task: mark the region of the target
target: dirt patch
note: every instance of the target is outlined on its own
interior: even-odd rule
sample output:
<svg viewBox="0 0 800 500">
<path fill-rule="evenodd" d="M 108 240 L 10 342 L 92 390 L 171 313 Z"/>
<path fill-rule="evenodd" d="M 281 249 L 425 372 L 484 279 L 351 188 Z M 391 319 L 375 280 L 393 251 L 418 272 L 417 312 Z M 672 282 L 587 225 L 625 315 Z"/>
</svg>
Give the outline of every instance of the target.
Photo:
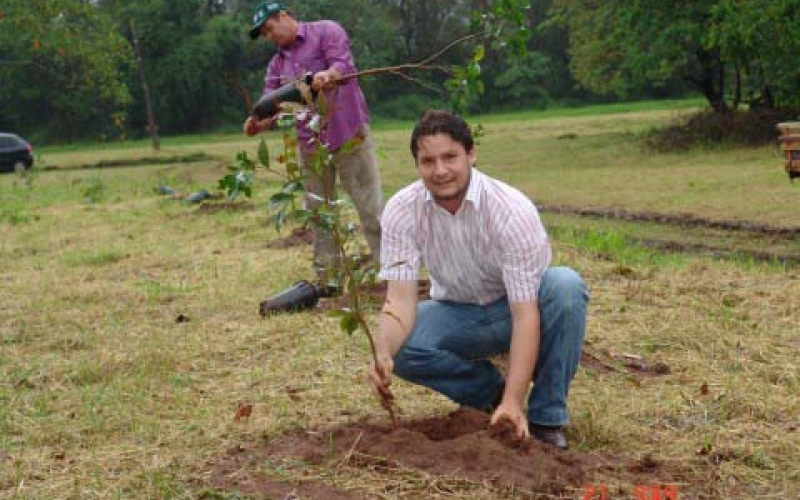
<svg viewBox="0 0 800 500">
<path fill-rule="evenodd" d="M 65 170 L 76 170 L 101 169 L 119 167 L 146 166 L 181 164 L 186 164 L 198 162 L 207 162 L 219 159 L 209 154 L 200 152 L 182 155 L 172 155 L 168 156 L 161 154 L 157 156 L 150 156 L 138 158 L 129 158 L 101 160 L 97 162 L 63 166 L 55 165 L 47 165 L 40 169 L 47 171 L 56 170 L 60 171 Z"/>
<path fill-rule="evenodd" d="M 716 220 L 685 214 L 667 214 L 643 211 L 637 212 L 616 208 L 588 208 L 560 205 L 541 204 L 537 206 L 542 213 L 551 213 L 603 219 L 612 219 L 630 222 L 649 222 L 687 228 L 705 228 L 726 231 L 731 233 L 746 234 L 769 237 L 773 243 L 796 241 L 800 236 L 800 227 L 780 227 L 749 221 L 725 220 Z M 747 257 L 759 262 L 777 262 L 789 265 L 800 265 L 800 256 L 767 250 L 743 249 L 716 246 L 700 243 L 691 243 L 630 237 L 630 240 L 644 246 L 670 252 L 686 252 L 707 254 L 717 258 Z"/>
<path fill-rule="evenodd" d="M 229 477 L 219 478 L 216 471 L 211 480 L 211 487 L 218 491 L 229 491 L 243 494 L 248 496 L 256 495 L 260 498 L 283 500 L 294 500 L 300 498 L 305 498 L 325 500 L 354 500 L 362 497 L 326 484 L 318 482 L 310 482 L 294 483 L 250 474 L 243 469 L 240 471 L 232 469 L 224 472 Z M 231 466 L 241 461 L 244 465 L 254 457 L 248 457 L 248 452 L 241 447 L 241 451 L 229 450 L 230 457 L 227 464 Z M 207 498 L 239 498 L 238 496 L 226 497 L 211 496 Z"/>
<path fill-rule="evenodd" d="M 585 368 L 593 370 L 599 373 L 625 373 L 633 375 L 646 376 L 661 376 L 669 374 L 671 371 L 669 365 L 661 361 L 651 360 L 639 355 L 626 353 L 614 353 L 599 351 L 591 351 L 585 347 L 581 356 L 581 365 Z"/>
<path fill-rule="evenodd" d="M 390 475 L 400 470 L 412 470 L 435 476 L 462 479 L 474 484 L 487 484 L 521 498 L 574 498 L 586 484 L 611 478 L 619 484 L 669 484 L 686 480 L 688 469 L 683 470 L 677 465 L 670 466 L 652 457 L 633 459 L 597 452 L 561 451 L 533 440 L 518 441 L 504 428 L 489 428 L 487 414 L 463 408 L 448 415 L 400 422 L 397 428 L 364 420 L 356 423 L 324 430 L 294 432 L 249 446 L 237 446 L 218 462 L 212 471 L 208 486 L 218 490 L 263 495 L 306 495 L 311 498 L 344 499 L 364 497 L 312 480 L 291 483 L 263 473 L 265 463 L 307 465 L 329 469 L 352 467 L 368 470 L 372 473 Z"/>
<path fill-rule="evenodd" d="M 536 206 L 541 212 L 614 219 L 637 222 L 652 222 L 687 227 L 701 227 L 732 231 L 739 231 L 786 238 L 800 237 L 800 227 L 778 227 L 750 221 L 730 220 L 716 220 L 685 214 L 666 214 L 646 211 L 636 212 L 618 208 L 586 208 L 563 205 L 540 204 Z"/>
<path fill-rule="evenodd" d="M 239 202 L 205 202 L 198 206 L 197 211 L 198 213 L 209 214 L 213 214 L 226 211 L 243 211 L 252 210 L 256 207 L 248 202 L 243 201 Z"/>
<path fill-rule="evenodd" d="M 294 228 L 290 234 L 284 237 L 271 242 L 267 246 L 270 248 L 276 248 L 281 249 L 300 246 L 309 245 L 313 244 L 314 238 L 314 231 L 310 228 Z"/>
<path fill-rule="evenodd" d="M 800 256 L 794 255 L 787 255 L 770 251 L 748 250 L 724 248 L 697 243 L 698 244 L 681 243 L 648 239 L 637 239 L 638 242 L 645 246 L 662 250 L 669 251 L 703 253 L 716 258 L 730 258 L 734 256 L 746 256 L 757 262 L 777 262 L 788 265 L 796 265 L 800 264 Z"/>
</svg>

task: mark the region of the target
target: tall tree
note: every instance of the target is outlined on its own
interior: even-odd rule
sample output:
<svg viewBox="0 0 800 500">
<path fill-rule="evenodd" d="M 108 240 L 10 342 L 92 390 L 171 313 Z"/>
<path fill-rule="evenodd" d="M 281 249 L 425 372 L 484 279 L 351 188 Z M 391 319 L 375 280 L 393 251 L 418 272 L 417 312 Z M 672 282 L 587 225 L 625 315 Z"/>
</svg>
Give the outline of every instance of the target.
<svg viewBox="0 0 800 500">
<path fill-rule="evenodd" d="M 166 134 L 206 130 L 240 120 L 246 110 L 240 93 L 239 74 L 245 55 L 246 32 L 240 19 L 233 15 L 227 15 L 228 5 L 206 0 L 141 0 L 134 2 L 115 0 L 100 0 L 99 6 L 112 14 L 127 38 L 133 40 L 129 28 L 131 21 L 135 25 L 141 57 L 160 130 Z M 138 74 L 132 70 L 126 77 L 137 104 L 130 109 L 132 126 L 142 135 L 148 129 L 144 94 L 138 83 Z"/>
<path fill-rule="evenodd" d="M 5 0 L 0 7 L 0 87 L 7 91 L 0 93 L 0 128 L 24 131 L 34 137 L 48 137 L 59 140 L 66 140 L 92 135 L 114 134 L 125 123 L 125 108 L 130 102 L 130 94 L 123 80 L 123 69 L 130 59 L 131 53 L 125 40 L 114 27 L 111 19 L 88 2 L 71 0 Z"/>
<path fill-rule="evenodd" d="M 729 62 L 733 70 L 732 91 L 737 98 L 753 106 L 768 107 L 800 107 L 800 66 L 796 63 L 800 50 L 800 32 L 795 25 L 800 16 L 800 0 L 719 0 L 711 11 L 712 21 L 709 26 L 706 43 L 718 47 L 722 58 Z"/>
<path fill-rule="evenodd" d="M 554 0 L 555 15 L 569 27 L 573 73 L 582 84 L 597 92 L 625 97 L 640 91 L 648 85 L 670 85 L 680 78 L 706 97 L 712 109 L 722 112 L 737 108 L 746 101 L 760 99 L 768 106 L 796 103 L 798 70 L 790 61 L 797 58 L 798 32 L 791 24 L 800 7 L 800 0 L 673 0 L 658 2 L 647 0 Z"/>
</svg>

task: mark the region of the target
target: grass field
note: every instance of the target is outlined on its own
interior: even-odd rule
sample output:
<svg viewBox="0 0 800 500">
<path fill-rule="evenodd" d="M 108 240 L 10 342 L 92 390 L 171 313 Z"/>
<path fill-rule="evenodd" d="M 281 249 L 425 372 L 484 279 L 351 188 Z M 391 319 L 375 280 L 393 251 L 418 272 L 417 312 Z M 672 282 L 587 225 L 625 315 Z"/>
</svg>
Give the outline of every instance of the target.
<svg viewBox="0 0 800 500">
<path fill-rule="evenodd" d="M 13 174 L 0 176 L 0 299 L 0 498 L 39 499 L 151 498 L 156 499 L 251 498 L 208 488 L 209 475 L 228 449 L 292 431 L 343 424 L 367 416 L 386 418 L 362 378 L 369 359 L 366 339 L 341 333 L 335 319 L 309 313 L 262 319 L 257 313 L 260 300 L 297 280 L 310 278 L 310 247 L 268 248 L 277 238 L 266 205 L 277 179 L 262 171 L 252 199 L 229 210 L 205 210 L 155 191 L 166 184 L 186 194 L 202 188 L 213 190 L 237 150 L 255 151 L 256 140 L 220 135 L 163 140 L 162 152 L 152 153 L 148 142 L 39 149 L 41 168 L 25 178 Z M 546 213 L 542 217 L 553 238 L 555 260 L 580 270 L 592 291 L 586 349 L 599 356 L 632 355 L 670 367 L 667 375 L 636 378 L 622 371 L 603 372 L 581 367 L 570 394 L 572 422 L 568 432 L 573 450 L 587 454 L 612 452 L 631 457 L 651 456 L 692 470 L 694 480 L 680 485 L 681 498 L 800 498 L 800 363 L 800 268 L 790 262 L 751 258 L 756 250 L 796 259 L 800 254 L 800 185 L 788 182 L 777 146 L 754 149 L 702 149 L 680 154 L 655 154 L 640 147 L 640 135 L 686 111 L 639 105 L 541 115 L 528 114 L 482 117 L 486 132 L 479 145 L 478 167 L 521 188 L 539 204 L 613 209 L 747 223 L 786 230 L 784 235 Z M 261 473 L 288 481 L 332 482 L 365 498 L 510 498 L 522 495 L 463 478 L 444 489 L 431 490 L 429 476 L 408 469 L 389 480 L 384 472 L 345 465 L 331 469 L 263 463 Z M 375 125 L 386 195 L 415 178 L 407 143 L 411 124 Z M 453 404 L 432 393 L 398 382 L 394 390 L 404 416 L 419 418 L 453 411 Z M 689 243 L 736 251 L 729 259 L 691 250 Z M 652 240 L 677 243 L 690 251 L 662 251 L 642 243 Z M 241 401 L 253 404 L 252 416 L 235 422 L 233 417 Z M 137 165 L 89 169 L 106 162 Z"/>
</svg>

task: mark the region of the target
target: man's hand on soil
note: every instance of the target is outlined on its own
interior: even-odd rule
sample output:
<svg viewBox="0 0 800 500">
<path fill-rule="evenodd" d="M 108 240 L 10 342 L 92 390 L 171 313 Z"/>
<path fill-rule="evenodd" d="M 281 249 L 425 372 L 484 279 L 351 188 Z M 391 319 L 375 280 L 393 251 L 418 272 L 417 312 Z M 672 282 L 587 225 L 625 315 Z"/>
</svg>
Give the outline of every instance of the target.
<svg viewBox="0 0 800 500">
<path fill-rule="evenodd" d="M 490 425 L 492 426 L 506 422 L 512 425 L 515 430 L 516 437 L 521 440 L 529 438 L 530 434 L 527 419 L 519 405 L 503 401 L 494 412 L 490 420 Z"/>
</svg>

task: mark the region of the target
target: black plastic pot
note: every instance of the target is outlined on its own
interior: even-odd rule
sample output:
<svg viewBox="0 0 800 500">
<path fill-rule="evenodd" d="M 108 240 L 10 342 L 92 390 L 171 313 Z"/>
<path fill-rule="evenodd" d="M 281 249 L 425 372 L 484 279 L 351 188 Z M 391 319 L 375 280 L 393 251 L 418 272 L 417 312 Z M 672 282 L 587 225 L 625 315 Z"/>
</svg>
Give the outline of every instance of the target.
<svg viewBox="0 0 800 500">
<path fill-rule="evenodd" d="M 199 203 L 204 200 L 211 197 L 211 195 L 206 189 L 202 189 L 198 191 L 187 196 L 185 200 L 188 203 Z"/>
<path fill-rule="evenodd" d="M 305 85 L 310 86 L 313 80 L 313 75 L 308 73 L 303 80 L 288 83 L 262 96 L 256 103 L 253 109 L 252 114 L 260 120 L 275 115 L 279 110 L 279 104 L 287 102 L 294 102 L 304 104 L 311 104 L 305 100 L 305 98 L 300 86 Z M 311 90 L 313 97 L 317 94 Z"/>
<path fill-rule="evenodd" d="M 289 288 L 277 294 L 272 296 L 261 302 L 259 310 L 260 314 L 264 316 L 279 312 L 289 312 L 300 311 L 314 308 L 319 299 L 323 295 L 322 291 L 309 282 L 304 280 L 296 283 Z"/>
</svg>

